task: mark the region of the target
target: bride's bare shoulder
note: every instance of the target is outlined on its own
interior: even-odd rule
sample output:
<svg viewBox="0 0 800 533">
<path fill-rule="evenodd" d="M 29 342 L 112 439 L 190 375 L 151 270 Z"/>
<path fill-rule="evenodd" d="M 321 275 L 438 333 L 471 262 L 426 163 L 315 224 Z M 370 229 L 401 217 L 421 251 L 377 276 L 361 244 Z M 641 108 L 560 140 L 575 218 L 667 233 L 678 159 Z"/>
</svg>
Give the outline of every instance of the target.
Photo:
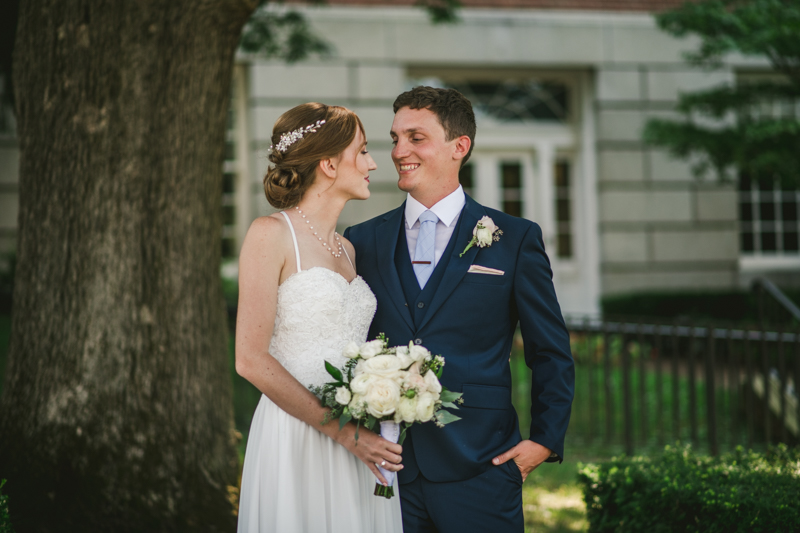
<svg viewBox="0 0 800 533">
<path fill-rule="evenodd" d="M 286 221 L 280 213 L 275 213 L 271 215 L 259 217 L 252 222 L 248 230 L 242 246 L 242 252 L 243 254 L 249 251 L 264 251 L 269 250 L 273 253 L 276 251 L 282 251 L 291 240 L 290 231 Z"/>
</svg>

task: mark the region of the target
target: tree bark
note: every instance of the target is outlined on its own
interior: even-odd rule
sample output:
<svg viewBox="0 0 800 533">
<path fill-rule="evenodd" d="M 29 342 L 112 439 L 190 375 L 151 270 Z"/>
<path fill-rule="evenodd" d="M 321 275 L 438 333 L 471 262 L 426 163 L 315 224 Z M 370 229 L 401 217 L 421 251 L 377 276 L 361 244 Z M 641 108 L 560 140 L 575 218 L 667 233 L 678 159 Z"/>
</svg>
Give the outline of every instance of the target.
<svg viewBox="0 0 800 533">
<path fill-rule="evenodd" d="M 221 173 L 232 67 L 241 28 L 256 5 L 245 0 L 71 0 L 28 0 L 21 3 L 14 66 L 20 157 L 20 201 L 18 257 L 9 359 L 0 411 L 0 477 L 7 478 L 10 509 L 16 531 L 231 531 L 236 523 L 227 488 L 236 485 L 237 457 L 234 449 L 230 375 L 228 367 L 225 312 L 219 276 L 221 225 Z"/>
</svg>

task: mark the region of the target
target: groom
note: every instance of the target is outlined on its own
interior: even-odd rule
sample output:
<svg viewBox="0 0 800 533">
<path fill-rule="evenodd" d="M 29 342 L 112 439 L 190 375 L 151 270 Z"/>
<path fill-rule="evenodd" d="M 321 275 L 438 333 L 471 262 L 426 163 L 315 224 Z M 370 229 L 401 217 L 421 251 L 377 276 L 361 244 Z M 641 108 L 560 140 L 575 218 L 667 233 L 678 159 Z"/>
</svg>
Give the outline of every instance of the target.
<svg viewBox="0 0 800 533">
<path fill-rule="evenodd" d="M 470 102 L 456 90 L 419 87 L 400 95 L 394 103 L 392 158 L 399 175 L 398 187 L 409 194 L 405 203 L 395 210 L 348 229 L 345 234 L 357 251 L 357 270 L 377 296 L 378 305 L 369 338 L 383 331 L 393 346 L 412 341 L 447 359 L 441 381 L 449 390 L 463 392 L 464 403 L 456 414 L 463 418 L 440 429 L 431 423 L 412 426 L 404 443 L 399 479 L 404 532 L 523 532 L 521 486 L 528 474 L 544 461 L 561 461 L 573 395 L 574 371 L 568 335 L 554 291 L 552 274 L 538 224 L 484 207 L 465 195 L 458 181 L 459 168 L 469 159 L 477 127 Z M 523 336 L 526 364 L 532 369 L 530 440 L 521 439 L 517 416 L 511 402 L 509 356 L 518 323 Z M 492 223 L 503 232 L 490 245 L 466 248 L 480 219 L 490 231 Z"/>
</svg>

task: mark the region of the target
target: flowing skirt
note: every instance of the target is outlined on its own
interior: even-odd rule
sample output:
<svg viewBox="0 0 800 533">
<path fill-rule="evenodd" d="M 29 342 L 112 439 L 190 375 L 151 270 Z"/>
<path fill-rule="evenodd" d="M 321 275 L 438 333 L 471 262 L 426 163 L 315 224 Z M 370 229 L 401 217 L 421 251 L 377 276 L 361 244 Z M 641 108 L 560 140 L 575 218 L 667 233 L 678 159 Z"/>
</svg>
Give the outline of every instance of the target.
<svg viewBox="0 0 800 533">
<path fill-rule="evenodd" d="M 238 533 L 302 533 L 402 533 L 399 491 L 395 480 L 395 497 L 389 500 L 373 495 L 376 480 L 369 468 L 340 445 L 307 424 L 286 413 L 263 394 L 253 418 L 247 444 L 240 494 Z"/>
</svg>

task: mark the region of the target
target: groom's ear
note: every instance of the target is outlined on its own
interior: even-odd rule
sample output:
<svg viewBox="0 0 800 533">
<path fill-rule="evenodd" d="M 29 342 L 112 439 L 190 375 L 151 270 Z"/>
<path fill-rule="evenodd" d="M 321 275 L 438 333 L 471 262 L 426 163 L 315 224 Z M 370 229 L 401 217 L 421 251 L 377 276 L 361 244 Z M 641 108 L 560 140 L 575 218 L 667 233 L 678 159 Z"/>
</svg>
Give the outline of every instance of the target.
<svg viewBox="0 0 800 533">
<path fill-rule="evenodd" d="M 462 160 L 469 152 L 471 145 L 471 141 L 469 137 L 464 135 L 457 138 L 454 146 L 453 157 L 456 160 Z"/>
</svg>

